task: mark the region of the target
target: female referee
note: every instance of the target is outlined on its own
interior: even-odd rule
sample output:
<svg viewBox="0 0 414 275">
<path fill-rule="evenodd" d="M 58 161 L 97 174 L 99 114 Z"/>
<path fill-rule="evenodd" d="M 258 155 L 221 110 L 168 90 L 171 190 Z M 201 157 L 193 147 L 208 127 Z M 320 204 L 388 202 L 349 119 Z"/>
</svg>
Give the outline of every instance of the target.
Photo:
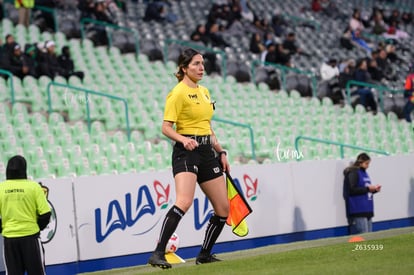
<svg viewBox="0 0 414 275">
<path fill-rule="evenodd" d="M 175 181 L 176 199 L 175 204 L 165 216 L 156 248 L 149 259 L 148 264 L 163 268 L 172 268 L 165 258 L 165 250 L 167 242 L 176 229 L 181 219 L 191 206 L 193 201 L 197 182 L 213 206 L 214 212 L 209 221 L 201 249 L 196 259 L 196 264 L 201 264 L 219 261 L 211 252 L 212 248 L 221 232 L 224 226 L 229 212 L 229 208 L 225 180 L 222 172 L 230 169 L 225 152 L 217 141 L 211 125 L 211 119 L 213 115 L 214 104 L 211 100 L 208 89 L 198 84 L 204 73 L 204 65 L 203 56 L 198 52 L 192 49 L 185 49 L 180 55 L 178 61 L 178 72 L 175 74 L 179 83 L 171 90 L 166 99 L 162 129 L 162 133 L 175 142 L 172 155 L 172 168 Z M 220 156 L 217 160 L 216 153 Z"/>
</svg>

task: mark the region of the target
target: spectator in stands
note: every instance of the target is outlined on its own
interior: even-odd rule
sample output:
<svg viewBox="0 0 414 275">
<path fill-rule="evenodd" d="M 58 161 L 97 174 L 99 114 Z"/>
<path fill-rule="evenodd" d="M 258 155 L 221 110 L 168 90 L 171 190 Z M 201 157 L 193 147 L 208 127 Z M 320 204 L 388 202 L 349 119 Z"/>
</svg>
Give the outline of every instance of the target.
<svg viewBox="0 0 414 275">
<path fill-rule="evenodd" d="M 395 81 L 398 79 L 396 75 L 395 71 L 390 61 L 387 57 L 388 56 L 386 50 L 387 49 L 380 49 L 378 56 L 376 59 L 378 66 L 378 67 L 382 72 L 386 79 L 391 81 Z"/>
<path fill-rule="evenodd" d="M 362 37 L 362 32 L 359 30 L 354 30 L 356 31 L 351 31 L 352 36 L 352 40 L 354 43 L 355 44 L 365 50 L 369 56 L 371 54 L 373 47 L 373 45 L 367 42 L 369 41 L 365 40 L 363 36 Z"/>
<path fill-rule="evenodd" d="M 339 70 L 337 65 L 338 61 L 334 58 L 330 58 L 327 62 L 322 63 L 321 70 L 320 68 L 321 77 L 323 81 L 330 81 L 338 77 L 339 75 Z"/>
<path fill-rule="evenodd" d="M 230 45 L 224 40 L 223 36 L 222 29 L 220 29 L 220 25 L 219 24 L 215 22 L 216 23 L 212 23 L 208 29 L 208 34 L 211 40 L 212 45 L 210 46 L 223 48 L 226 47 L 230 47 Z"/>
<path fill-rule="evenodd" d="M 368 71 L 373 81 L 381 82 L 385 79 L 382 70 L 378 67 L 377 60 L 379 54 L 379 50 L 374 50 L 373 52 L 372 50 L 371 57 L 367 59 Z"/>
<path fill-rule="evenodd" d="M 354 43 L 352 40 L 352 32 L 350 27 L 348 25 L 342 34 L 340 38 L 340 46 L 348 50 L 352 50 L 354 47 Z"/>
<path fill-rule="evenodd" d="M 273 42 L 269 42 L 266 46 L 266 50 L 261 54 L 261 61 L 264 62 L 269 62 L 278 64 L 289 67 L 292 67 L 291 59 L 288 50 L 284 49 L 282 43 Z"/>
<path fill-rule="evenodd" d="M 3 68 L 3 58 L 6 58 L 4 57 L 3 56 L 4 52 L 4 48 L 3 41 L 0 37 L 0 69 Z M 2 76 L 1 74 L 0 76 Z"/>
<path fill-rule="evenodd" d="M 412 123 L 411 114 L 414 109 L 414 61 L 409 67 L 409 72 L 406 78 L 405 82 L 405 86 L 404 88 L 405 92 L 404 94 L 407 101 L 404 107 L 403 112 L 404 118 L 405 118 L 407 122 Z"/>
<path fill-rule="evenodd" d="M 271 27 L 275 36 L 279 37 L 283 37 L 285 34 L 285 29 L 288 24 L 287 23 L 283 18 L 282 14 L 276 13 L 276 14 L 272 16 L 271 23 Z"/>
<path fill-rule="evenodd" d="M 388 25 L 391 25 L 393 21 L 394 22 L 395 22 L 397 26 L 400 21 L 400 11 L 398 9 L 394 9 L 390 12 L 392 13 L 387 17 L 386 16 L 385 20 Z"/>
<path fill-rule="evenodd" d="M 381 185 L 373 185 L 369 176 L 366 170 L 368 169 L 371 161 L 369 155 L 365 153 L 360 153 L 355 162 L 344 170 L 343 196 L 345 200 L 346 210 L 346 214 L 348 221 L 350 234 L 358 234 L 372 231 L 372 218 L 374 215 L 373 194 L 381 191 Z"/>
<path fill-rule="evenodd" d="M 206 46 L 209 46 L 211 42 L 211 40 L 206 30 L 206 28 L 205 24 L 198 24 L 195 30 L 191 33 L 190 38 L 192 41 L 199 42 Z"/>
<path fill-rule="evenodd" d="M 22 79 L 27 75 L 29 74 L 29 68 L 25 65 L 22 50 L 20 45 L 16 43 L 14 47 L 13 53 L 6 58 L 4 60 L 4 67 L 14 75 Z"/>
<path fill-rule="evenodd" d="M 161 22 L 165 20 L 163 13 L 164 6 L 158 1 L 155 1 L 148 3 L 146 8 L 144 17 L 144 21 L 152 21 L 152 20 Z"/>
<path fill-rule="evenodd" d="M 322 11 L 322 9 L 321 0 L 312 0 L 311 3 L 311 10 L 314 12 L 318 12 Z"/>
<path fill-rule="evenodd" d="M 274 36 L 275 35 L 271 32 L 265 32 L 263 36 L 262 37 L 263 43 L 265 46 L 269 44 L 270 43 L 280 43 L 280 39 Z"/>
<path fill-rule="evenodd" d="M 155 21 L 162 22 L 175 23 L 178 19 L 177 15 L 173 13 L 167 11 L 168 5 L 168 4 L 163 1 L 159 0 L 153 0 L 152 2 L 148 3 L 146 8 L 144 17 L 144 21 L 150 21 L 154 20 Z"/>
<path fill-rule="evenodd" d="M 74 61 L 72 60 L 70 50 L 68 46 L 63 46 L 61 51 L 61 55 L 59 55 L 58 60 L 59 65 L 62 69 L 63 76 L 67 79 L 68 79 L 72 76 L 76 76 L 83 81 L 84 77 L 84 72 L 80 71 L 75 71 L 74 66 Z"/>
<path fill-rule="evenodd" d="M 92 18 L 94 12 L 95 4 L 95 0 L 79 0 L 78 2 L 78 6 L 77 6 L 81 13 L 81 18 Z"/>
<path fill-rule="evenodd" d="M 5 44 L 3 46 L 4 53 L 9 56 L 11 56 L 13 54 L 14 48 L 17 43 L 16 43 L 13 35 L 11 34 L 7 34 L 5 37 Z"/>
<path fill-rule="evenodd" d="M 266 49 L 261 53 L 261 59 L 262 63 L 267 62 L 276 63 L 276 44 L 272 42 L 268 42 L 266 45 Z"/>
<path fill-rule="evenodd" d="M 309 56 L 309 54 L 307 53 L 301 48 L 297 45 L 296 36 L 294 32 L 289 32 L 291 33 L 288 33 L 284 41 L 283 42 L 283 48 L 287 50 L 288 51 L 290 56 L 292 56 L 296 54 L 300 54 L 305 56 Z"/>
<path fill-rule="evenodd" d="M 385 46 L 385 50 L 387 54 L 387 59 L 392 63 L 396 63 L 400 65 L 400 64 L 405 63 L 405 60 L 399 57 L 399 56 L 397 53 L 397 49 L 395 45 L 393 44 L 389 44 Z"/>
<path fill-rule="evenodd" d="M 127 9 L 127 4 L 126 0 L 114 0 L 113 2 L 118 8 L 119 9 L 124 13 L 127 14 L 128 10 Z"/>
<path fill-rule="evenodd" d="M 211 99 L 208 89 L 199 85 L 198 82 L 202 79 L 204 70 L 202 55 L 193 49 L 185 49 L 180 55 L 178 61 L 178 71 L 176 75 L 179 83 L 173 89 L 167 97 L 162 125 L 162 133 L 167 137 L 175 142 L 172 160 L 173 172 L 175 181 L 176 199 L 175 203 L 167 213 L 164 219 L 159 239 L 155 250 L 149 259 L 148 264 L 163 268 L 171 268 L 171 264 L 166 261 L 165 252 L 167 243 L 182 218 L 191 206 L 194 199 L 194 194 L 197 183 L 213 205 L 214 212 L 208 223 L 203 244 L 195 262 L 199 264 L 206 264 L 220 261 L 211 251 L 225 224 L 229 212 L 229 208 L 225 181 L 223 175 L 223 171 L 228 171 L 230 167 L 225 152 L 218 141 L 211 126 L 210 122 L 214 109 L 214 103 Z"/>
<path fill-rule="evenodd" d="M 373 20 L 372 33 L 376 35 L 381 35 L 388 31 L 388 27 L 385 22 L 384 22 L 382 13 L 379 11 L 375 11 L 374 15 L 373 16 Z"/>
<path fill-rule="evenodd" d="M 345 60 L 340 63 L 338 67 L 340 72 L 338 79 L 338 83 L 340 88 L 342 89 L 343 93 L 345 93 L 347 82 L 354 79 L 354 75 L 356 68 L 356 63 L 354 59 L 348 59 L 350 60 Z"/>
<path fill-rule="evenodd" d="M 323 12 L 325 15 L 333 17 L 342 17 L 342 14 L 340 14 L 339 10 L 334 1 L 326 0 L 312 0 L 311 3 L 311 10 L 314 12 Z"/>
<path fill-rule="evenodd" d="M 192 41 L 197 42 L 199 42 L 203 44 L 203 46 L 209 47 L 211 43 L 210 37 L 209 36 L 206 31 L 205 25 L 203 24 L 199 24 L 191 35 L 190 37 Z M 217 63 L 217 58 L 215 53 L 211 52 L 206 52 L 202 54 L 205 59 L 205 70 L 208 74 L 212 74 L 210 73 L 215 72 L 220 73 L 221 71 L 220 67 Z"/>
<path fill-rule="evenodd" d="M 261 54 L 264 50 L 265 52 L 266 48 L 259 33 L 253 33 L 251 36 L 250 42 L 249 49 L 252 53 Z"/>
<path fill-rule="evenodd" d="M 39 76 L 39 69 L 37 57 L 37 49 L 35 45 L 31 44 L 27 44 L 25 45 L 24 58 L 23 56 L 24 63 L 28 68 L 29 69 L 29 73 L 28 74 L 36 78 L 40 77 Z"/>
<path fill-rule="evenodd" d="M 35 0 L 15 0 L 15 6 L 17 10 L 18 8 L 18 15 L 19 17 L 18 24 L 25 25 L 23 26 L 28 27 L 30 23 L 31 15 L 31 11 L 33 8 L 35 4 Z"/>
<path fill-rule="evenodd" d="M 91 18 L 106 23 L 116 25 L 117 23 L 108 11 L 105 2 L 105 0 L 95 0 L 93 13 L 91 14 Z M 106 29 L 104 26 L 100 25 L 92 25 L 92 26 L 89 30 L 88 36 L 89 36 L 92 41 L 93 41 L 95 46 L 107 45 L 108 41 Z"/>
<path fill-rule="evenodd" d="M 340 90 L 339 83 L 339 69 L 337 65 L 338 61 L 334 58 L 331 58 L 325 62 L 323 62 L 320 68 L 321 82 L 322 87 L 326 87 L 326 94 L 323 96 L 326 96 L 332 99 L 334 103 L 339 103 L 340 100 L 343 99 L 342 94 Z"/>
<path fill-rule="evenodd" d="M 56 48 L 54 41 L 46 41 L 45 46 L 46 53 L 43 55 L 42 62 L 39 64 L 41 73 L 43 75 L 45 75 L 52 79 L 59 75 L 64 77 L 64 72 L 59 63 L 57 55 L 55 51 L 55 46 Z"/>
<path fill-rule="evenodd" d="M 365 86 L 358 86 L 356 93 L 359 95 L 359 103 L 364 106 L 367 110 L 372 110 L 375 114 L 377 110 L 377 104 L 373 93 L 371 89 Z M 359 82 L 368 83 L 372 83 L 372 79 L 368 71 L 367 63 L 366 59 L 362 58 L 357 61 L 356 68 L 356 70 L 354 74 L 354 80 Z"/>
<path fill-rule="evenodd" d="M 406 11 L 401 15 L 401 19 L 402 23 L 405 23 L 403 24 L 408 25 L 412 23 L 412 13 Z"/>
<path fill-rule="evenodd" d="M 349 26 L 352 32 L 358 31 L 360 32 L 364 30 L 365 28 L 361 18 L 361 13 L 359 9 L 354 9 L 352 16 L 349 22 Z"/>
<path fill-rule="evenodd" d="M 253 22 L 255 16 L 250 5 L 249 0 L 239 0 L 238 2 L 240 3 L 241 11 L 241 13 L 242 19 L 250 23 L 254 23 Z"/>
<path fill-rule="evenodd" d="M 391 21 L 390 25 L 389 25 L 386 33 L 384 33 L 384 37 L 395 40 L 397 42 L 409 38 L 409 34 L 406 32 L 398 28 L 397 21 Z"/>
</svg>

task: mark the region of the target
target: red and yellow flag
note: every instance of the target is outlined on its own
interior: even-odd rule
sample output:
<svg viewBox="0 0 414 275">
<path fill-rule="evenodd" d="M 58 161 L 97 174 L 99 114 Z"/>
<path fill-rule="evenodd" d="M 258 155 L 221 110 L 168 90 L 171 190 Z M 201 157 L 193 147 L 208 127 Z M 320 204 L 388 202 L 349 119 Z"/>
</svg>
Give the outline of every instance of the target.
<svg viewBox="0 0 414 275">
<path fill-rule="evenodd" d="M 230 226 L 232 226 L 232 230 L 234 234 L 240 237 L 245 237 L 248 233 L 248 227 L 245 219 L 252 211 L 252 210 L 243 196 L 238 189 L 230 175 L 226 173 L 227 190 L 230 207 L 230 212 L 226 222 Z"/>
</svg>

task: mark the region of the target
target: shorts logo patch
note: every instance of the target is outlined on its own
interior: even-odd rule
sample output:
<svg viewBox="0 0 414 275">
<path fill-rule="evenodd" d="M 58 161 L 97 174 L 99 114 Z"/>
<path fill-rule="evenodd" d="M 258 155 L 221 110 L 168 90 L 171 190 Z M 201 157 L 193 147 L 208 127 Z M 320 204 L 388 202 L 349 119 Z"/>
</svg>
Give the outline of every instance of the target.
<svg viewBox="0 0 414 275">
<path fill-rule="evenodd" d="M 220 172 L 220 168 L 218 167 L 214 167 L 216 168 L 213 168 L 214 173 L 216 173 L 216 174 Z"/>
</svg>

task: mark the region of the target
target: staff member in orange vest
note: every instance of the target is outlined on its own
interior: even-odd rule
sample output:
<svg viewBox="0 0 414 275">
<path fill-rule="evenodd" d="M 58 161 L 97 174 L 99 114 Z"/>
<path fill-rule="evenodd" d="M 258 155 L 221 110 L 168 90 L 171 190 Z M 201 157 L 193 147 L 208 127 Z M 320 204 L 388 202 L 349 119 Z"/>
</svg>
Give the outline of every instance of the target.
<svg viewBox="0 0 414 275">
<path fill-rule="evenodd" d="M 405 96 L 407 99 L 406 105 L 404 107 L 403 111 L 404 117 L 407 121 L 408 122 L 412 122 L 411 115 L 411 114 L 414 109 L 414 61 L 410 66 L 409 73 L 407 77 L 406 76 L 405 87 Z"/>
</svg>

